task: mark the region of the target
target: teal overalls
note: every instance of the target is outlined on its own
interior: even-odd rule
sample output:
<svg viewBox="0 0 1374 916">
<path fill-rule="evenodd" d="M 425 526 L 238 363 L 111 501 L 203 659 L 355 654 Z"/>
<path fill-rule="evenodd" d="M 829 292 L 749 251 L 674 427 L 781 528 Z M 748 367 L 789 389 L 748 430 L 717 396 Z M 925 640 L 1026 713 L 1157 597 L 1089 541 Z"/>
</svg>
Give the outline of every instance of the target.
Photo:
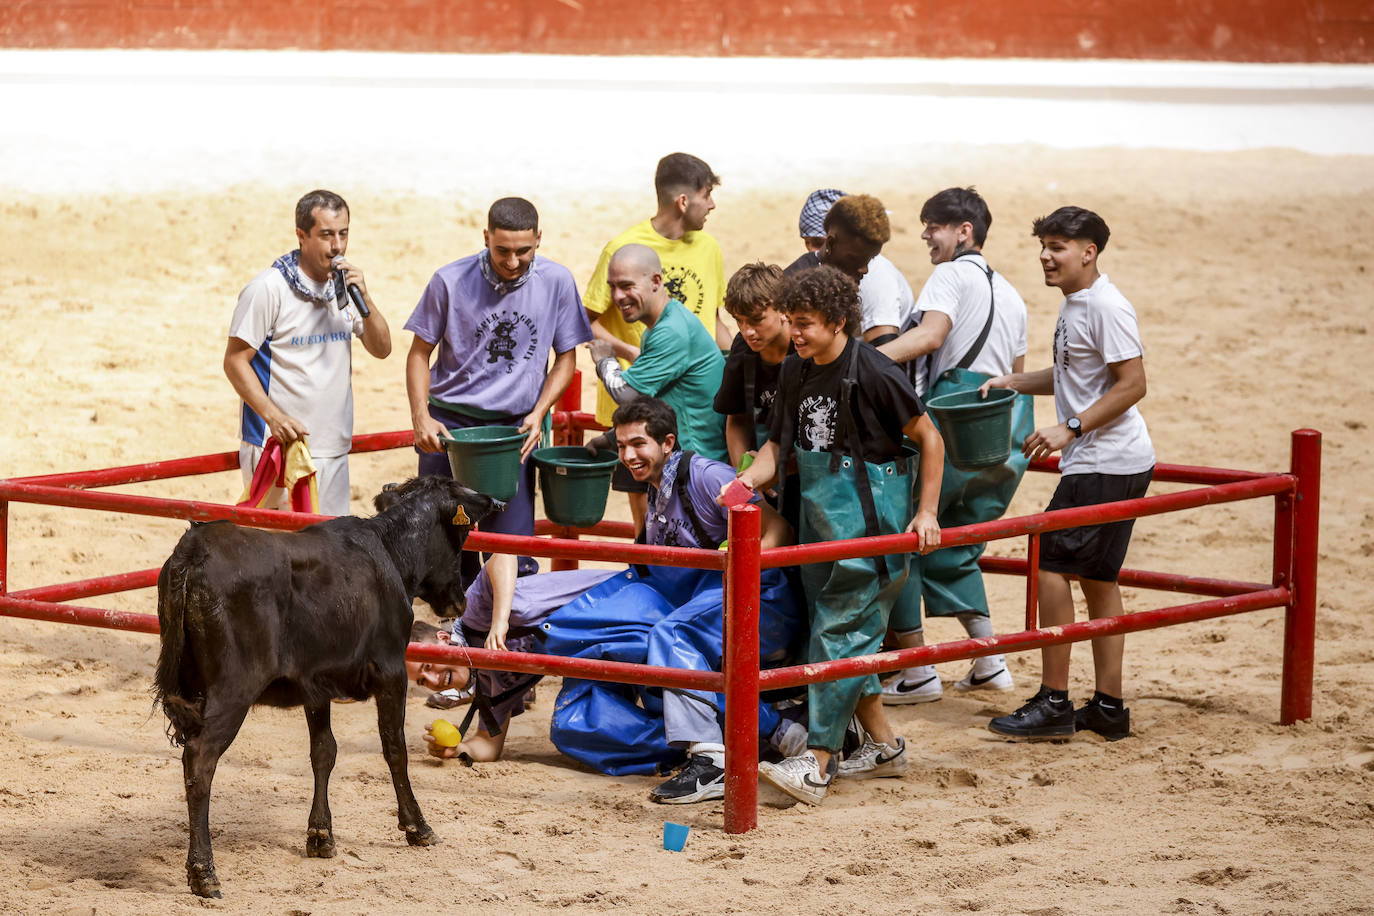
<svg viewBox="0 0 1374 916">
<path fill-rule="evenodd" d="M 795 451 L 801 491 L 800 542 L 809 543 L 903 532 L 912 517 L 916 458 L 907 454 L 881 465 L 861 460 L 862 448 L 854 420 L 857 350 L 856 341 L 842 388 L 834 446 L 829 453 L 795 450 L 795 411 L 784 418 L 779 467 Z M 840 659 L 879 652 L 892 609 L 908 578 L 908 556 L 902 554 L 803 565 L 800 573 L 811 618 L 807 658 L 812 662 Z M 881 693 L 881 684 L 875 675 L 809 685 L 809 745 L 835 752 L 841 747 L 847 725 L 861 697 Z M 799 390 L 810 363 L 802 363 L 798 378 L 780 382 L 779 391 Z M 868 429 L 880 428 L 865 401 L 857 407 Z"/>
<path fill-rule="evenodd" d="M 978 563 L 986 543 L 941 548 L 927 555 L 912 554 L 912 575 L 893 612 L 891 626 L 898 634 L 922 628 L 921 600 L 924 595 L 925 614 L 934 618 L 968 612 L 988 615 L 988 604 L 983 580 Z M 958 469 L 945 457 L 937 521 L 943 529 L 999 519 L 1005 512 L 1030 461 L 1020 453 L 1023 441 L 1034 431 L 1033 398 L 1029 395 L 1018 395 L 1013 403 L 1011 455 L 1003 465 L 972 472 Z M 992 270 L 973 265 L 988 278 L 991 308 L 980 335 L 956 367 L 945 371 L 928 386 L 924 400 L 980 387 L 990 376 L 967 369 L 979 354 L 991 330 L 996 305 Z"/>
</svg>

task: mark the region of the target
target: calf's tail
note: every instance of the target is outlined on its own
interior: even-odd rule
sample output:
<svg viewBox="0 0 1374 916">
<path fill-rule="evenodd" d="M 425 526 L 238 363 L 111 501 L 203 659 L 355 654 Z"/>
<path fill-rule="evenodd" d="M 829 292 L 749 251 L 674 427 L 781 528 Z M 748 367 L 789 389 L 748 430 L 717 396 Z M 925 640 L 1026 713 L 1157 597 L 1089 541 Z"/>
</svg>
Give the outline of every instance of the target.
<svg viewBox="0 0 1374 916">
<path fill-rule="evenodd" d="M 196 663 L 186 655 L 186 609 L 192 587 L 188 573 L 191 567 L 184 555 L 186 544 L 184 539 L 161 569 L 158 580 L 158 612 L 161 645 L 154 682 L 155 702 L 160 703 L 169 721 L 167 735 L 175 746 L 184 746 L 187 740 L 200 733 L 203 727 L 203 698 L 189 699 L 184 694 L 183 665 Z"/>
</svg>

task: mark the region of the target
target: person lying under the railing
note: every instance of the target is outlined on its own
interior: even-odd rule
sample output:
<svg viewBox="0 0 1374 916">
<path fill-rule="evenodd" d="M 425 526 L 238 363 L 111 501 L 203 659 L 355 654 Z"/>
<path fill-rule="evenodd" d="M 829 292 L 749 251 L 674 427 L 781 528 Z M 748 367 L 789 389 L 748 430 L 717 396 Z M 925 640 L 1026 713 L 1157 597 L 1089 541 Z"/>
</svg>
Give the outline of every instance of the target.
<svg viewBox="0 0 1374 916">
<path fill-rule="evenodd" d="M 1138 498 L 1146 493 L 1156 459 L 1146 424 L 1135 405 L 1146 395 L 1146 380 L 1137 317 L 1130 303 L 1098 268 L 1098 258 L 1110 235 L 1105 221 L 1094 212 L 1070 205 L 1034 222 L 1032 232 L 1041 242 L 1040 260 L 1047 286 L 1056 287 L 1064 294 L 1054 335 L 1052 366 L 1035 372 L 1010 374 L 991 379 L 980 390 L 1004 386 L 1029 395 L 1054 395 L 1058 424 L 1037 430 L 1025 440 L 1022 452 L 1031 459 L 1044 459 L 1061 448 L 1060 481 L 1046 511 Z M 1129 735 L 1129 713 L 1122 699 L 1123 634 L 1092 640 L 1097 692 L 1084 706 L 1075 711 L 1067 694 L 1071 644 L 1042 647 L 1042 687 L 1016 712 L 990 720 L 990 731 L 1017 739 L 1067 738 L 1077 731 L 1090 730 L 1112 741 Z M 1039 565 L 1040 626 L 1053 627 L 1071 623 L 1075 617 L 1070 577 L 1078 577 L 1092 620 L 1124 614 L 1118 576 L 1130 542 L 1133 520 L 1047 532 L 1042 538 Z"/>
<path fill-rule="evenodd" d="M 687 759 L 679 773 L 651 790 L 651 800 L 670 805 L 717 799 L 724 795 L 723 703 L 719 695 L 699 691 L 665 689 L 565 678 L 552 718 L 551 737 L 560 751 L 609 775 L 660 773 Z M 723 575 L 717 571 L 655 566 L 634 568 L 613 577 L 551 615 L 543 626 L 547 653 L 637 663 L 703 671 L 720 671 L 722 658 Z M 717 549 L 727 537 L 729 511 L 716 501 L 717 493 L 736 476 L 731 466 L 679 448 L 677 416 L 661 399 L 641 398 L 618 408 L 613 417 L 620 458 L 635 480 L 648 483 L 646 524 L 640 540 L 652 545 Z M 772 666 L 785 662 L 804 631 L 803 614 L 784 570 L 765 570 L 760 579 L 759 634 L 761 664 Z M 798 753 L 804 746 L 805 730 L 799 722 L 783 719 L 772 705 L 759 703 L 760 738 L 780 753 Z M 756 495 L 749 499 L 761 512 L 761 543 L 764 548 L 786 545 L 793 540 L 791 527 Z"/>
<path fill-rule="evenodd" d="M 789 314 L 796 353 L 783 362 L 769 438 L 739 480 L 754 489 L 769 484 L 794 450 L 801 482 L 801 541 L 809 543 L 915 531 L 923 553 L 939 546 L 940 532 L 936 518 L 944 457 L 943 441 L 903 372 L 870 344 L 847 333 L 861 322 L 856 282 L 832 266 L 824 265 L 786 277 L 778 295 L 778 306 Z M 887 722 L 878 677 L 870 676 L 813 684 L 808 688 L 808 749 L 777 763 L 760 763 L 760 777 L 799 801 L 817 805 L 824 798 L 835 774 L 855 778 L 899 776 L 907 766 L 906 745 Z M 807 660 L 816 663 L 879 652 L 893 606 L 907 581 L 907 554 L 803 565 L 801 576 L 812 612 Z M 856 714 L 869 739 L 843 763 L 838 760 L 847 724 Z M 903 433 L 919 447 L 919 505 L 913 519 L 911 509 L 917 462 L 904 450 Z"/>
<path fill-rule="evenodd" d="M 464 614 L 453 623 L 451 631 L 416 622 L 411 641 L 466 645 L 520 652 L 543 652 L 540 626 L 549 614 L 615 574 L 615 570 L 583 569 L 521 576 L 516 580 L 510 607 L 503 612 L 495 601 L 487 565 L 465 592 Z M 410 681 L 436 691 L 455 688 L 473 691 L 474 712 L 464 720 L 464 736 L 459 747 L 439 745 L 428 725 L 425 736 L 429 755 L 444 759 L 464 757 L 468 762 L 491 762 L 502 756 L 509 720 L 525 711 L 528 693 L 541 676 L 521 673 L 467 668 L 463 665 L 406 661 Z"/>
</svg>

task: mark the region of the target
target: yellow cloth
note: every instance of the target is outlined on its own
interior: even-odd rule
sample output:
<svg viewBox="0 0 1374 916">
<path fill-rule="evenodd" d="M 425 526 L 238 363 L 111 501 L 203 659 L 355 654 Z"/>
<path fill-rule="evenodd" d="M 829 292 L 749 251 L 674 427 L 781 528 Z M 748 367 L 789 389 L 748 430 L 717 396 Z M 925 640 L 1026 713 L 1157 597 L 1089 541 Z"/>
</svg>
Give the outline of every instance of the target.
<svg viewBox="0 0 1374 916">
<path fill-rule="evenodd" d="M 714 339 L 716 333 L 717 313 L 723 302 L 725 283 L 722 255 L 717 241 L 706 231 L 689 232 L 680 240 L 670 240 L 658 234 L 648 219 L 613 239 L 604 247 L 583 299 L 585 307 L 591 312 L 605 315 L 600 323 L 618 339 L 638 348 L 644 329 L 643 323 L 627 324 L 617 310 L 612 308 L 607 280 L 607 265 L 612 254 L 625 244 L 643 244 L 657 252 L 662 263 L 664 282 L 671 298 L 677 299 L 699 319 Z M 609 425 L 616 403 L 599 383 L 596 418 L 602 425 Z M 622 368 L 630 364 L 621 360 Z"/>
</svg>

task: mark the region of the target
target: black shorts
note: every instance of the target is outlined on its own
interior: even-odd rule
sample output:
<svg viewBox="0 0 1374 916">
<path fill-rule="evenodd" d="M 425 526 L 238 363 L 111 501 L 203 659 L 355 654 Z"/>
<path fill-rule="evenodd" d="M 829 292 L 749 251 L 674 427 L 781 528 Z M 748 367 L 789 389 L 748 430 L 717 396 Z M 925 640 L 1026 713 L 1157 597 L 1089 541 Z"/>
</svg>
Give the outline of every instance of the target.
<svg viewBox="0 0 1374 916">
<path fill-rule="evenodd" d="M 1125 559 L 1135 520 L 1124 521 L 1065 529 L 1046 533 L 1042 536 L 1039 569 L 1098 581 L 1115 582 Z M 1143 497 L 1153 474 L 1152 469 L 1134 475 L 1072 474 L 1061 478 L 1046 511 L 1093 505 Z"/>
<path fill-rule="evenodd" d="M 612 479 L 612 489 L 619 492 L 634 493 L 647 493 L 648 482 L 636 482 L 627 467 L 622 463 L 617 463 L 614 469 Z"/>
</svg>

